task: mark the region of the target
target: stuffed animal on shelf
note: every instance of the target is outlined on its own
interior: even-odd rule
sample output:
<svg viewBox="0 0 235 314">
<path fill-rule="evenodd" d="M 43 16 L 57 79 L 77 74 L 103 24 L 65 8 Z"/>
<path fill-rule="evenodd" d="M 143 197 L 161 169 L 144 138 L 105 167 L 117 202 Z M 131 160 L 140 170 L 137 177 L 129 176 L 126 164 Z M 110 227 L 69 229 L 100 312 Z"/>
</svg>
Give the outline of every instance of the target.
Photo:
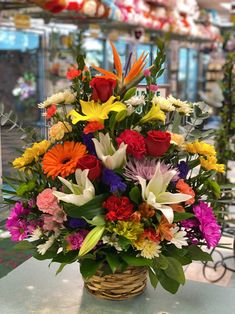
<svg viewBox="0 0 235 314">
<path fill-rule="evenodd" d="M 81 12 L 84 14 L 90 17 L 101 18 L 107 18 L 109 15 L 110 8 L 107 6 L 99 0 L 84 0 L 82 1 Z"/>
<path fill-rule="evenodd" d="M 32 2 L 38 5 L 44 9 L 52 12 L 53 13 L 58 13 L 66 9 L 69 3 L 69 0 L 32 0 Z"/>
</svg>

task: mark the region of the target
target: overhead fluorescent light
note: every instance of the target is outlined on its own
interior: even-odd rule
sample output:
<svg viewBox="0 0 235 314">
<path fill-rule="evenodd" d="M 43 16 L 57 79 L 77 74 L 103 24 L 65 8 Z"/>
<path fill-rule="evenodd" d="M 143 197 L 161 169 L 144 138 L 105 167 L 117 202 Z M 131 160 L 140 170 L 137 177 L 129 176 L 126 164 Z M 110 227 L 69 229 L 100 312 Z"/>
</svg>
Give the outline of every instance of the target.
<svg viewBox="0 0 235 314">
<path fill-rule="evenodd" d="M 231 2 L 226 2 L 224 3 L 220 3 L 220 6 L 225 9 L 227 10 L 231 10 Z"/>
</svg>

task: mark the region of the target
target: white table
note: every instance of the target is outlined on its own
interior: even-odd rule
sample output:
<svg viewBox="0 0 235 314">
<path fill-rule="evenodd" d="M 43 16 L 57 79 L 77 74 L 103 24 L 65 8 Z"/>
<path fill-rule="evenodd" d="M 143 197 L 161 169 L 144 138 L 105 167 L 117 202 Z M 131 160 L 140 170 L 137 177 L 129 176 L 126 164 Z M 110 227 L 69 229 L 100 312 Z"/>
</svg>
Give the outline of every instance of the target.
<svg viewBox="0 0 235 314">
<path fill-rule="evenodd" d="M 77 263 L 65 267 L 63 271 L 58 276 L 54 276 L 59 264 L 54 264 L 48 269 L 48 261 L 38 261 L 31 258 L 6 276 L 0 279 L 0 314 L 26 314 L 30 313 L 45 314 L 121 314 L 125 313 L 130 314 L 161 314 L 165 313 L 174 314 L 231 314 L 235 313 L 235 289 L 216 286 L 212 285 L 189 281 L 180 289 L 176 295 L 172 295 L 163 290 L 160 285 L 155 292 L 150 285 L 143 294 L 137 297 L 127 301 L 109 301 L 97 299 L 93 296 L 87 293 L 83 288 L 83 284 Z"/>
</svg>

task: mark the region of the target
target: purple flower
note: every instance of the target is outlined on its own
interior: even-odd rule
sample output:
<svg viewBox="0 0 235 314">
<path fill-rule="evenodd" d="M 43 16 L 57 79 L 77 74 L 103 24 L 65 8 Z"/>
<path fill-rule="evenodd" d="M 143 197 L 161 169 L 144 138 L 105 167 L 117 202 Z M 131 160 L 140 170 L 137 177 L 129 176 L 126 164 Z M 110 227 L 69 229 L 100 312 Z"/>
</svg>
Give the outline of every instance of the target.
<svg viewBox="0 0 235 314">
<path fill-rule="evenodd" d="M 139 183 L 138 176 L 141 177 L 146 180 L 150 180 L 153 176 L 155 172 L 156 168 L 156 160 L 152 159 L 144 158 L 146 159 L 138 160 L 134 159 L 130 159 L 127 163 L 124 169 L 124 174 L 127 179 L 133 181 L 137 184 Z"/>
<path fill-rule="evenodd" d="M 9 216 L 6 223 L 6 227 L 11 234 L 11 239 L 14 241 L 21 241 L 28 236 L 28 224 L 26 218 L 29 213 L 28 209 L 23 207 L 23 203 L 17 202 L 14 207 L 13 207 Z"/>
<path fill-rule="evenodd" d="M 218 224 L 214 215 L 213 211 L 214 210 L 205 203 L 201 201 L 200 201 L 198 205 L 193 205 L 193 210 L 197 219 L 198 219 L 200 224 L 199 227 L 200 230 L 204 239 L 205 239 L 208 248 L 215 247 L 218 243 L 221 237 L 221 228 Z"/>
<path fill-rule="evenodd" d="M 84 240 L 86 236 L 89 232 L 88 230 L 80 230 L 80 231 L 69 235 L 66 239 L 68 243 L 70 249 L 73 250 L 79 250 L 81 247 Z"/>
<path fill-rule="evenodd" d="M 125 191 L 127 186 L 126 185 L 118 175 L 113 171 L 109 169 L 105 168 L 102 173 L 102 179 L 103 183 L 104 183 L 110 187 L 110 192 L 114 193 L 118 191 L 124 192 Z"/>
<path fill-rule="evenodd" d="M 186 162 L 184 161 L 180 161 L 180 162 L 177 166 L 177 167 L 179 171 L 179 177 L 182 179 L 186 179 L 187 175 L 189 171 L 189 168 Z"/>
<path fill-rule="evenodd" d="M 68 224 L 70 228 L 74 229 L 79 228 L 83 228 L 87 226 L 87 221 L 86 223 L 85 219 L 81 218 L 69 218 L 68 220 Z"/>
<path fill-rule="evenodd" d="M 83 142 L 86 146 L 88 150 L 89 154 L 91 154 L 97 156 L 96 153 L 95 147 L 93 142 L 92 139 L 94 137 L 92 133 L 88 133 L 90 134 L 83 134 Z"/>
</svg>

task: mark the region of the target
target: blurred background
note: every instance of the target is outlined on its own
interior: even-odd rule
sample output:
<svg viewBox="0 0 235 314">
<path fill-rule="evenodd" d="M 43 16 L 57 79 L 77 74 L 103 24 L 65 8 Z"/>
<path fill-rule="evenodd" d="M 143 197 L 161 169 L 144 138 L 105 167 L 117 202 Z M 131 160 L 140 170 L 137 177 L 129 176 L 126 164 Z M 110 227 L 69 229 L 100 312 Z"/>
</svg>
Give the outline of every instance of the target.
<svg viewBox="0 0 235 314">
<path fill-rule="evenodd" d="M 235 40 L 234 32 L 235 10 L 235 2 L 227 0 L 79 0 L 46 0 L 24 1 L 0 0 L 0 116 L 1 120 L 0 133 L 0 175 L 6 178 L 10 173 L 10 162 L 19 154 L 16 150 L 21 148 L 26 129 L 31 128 L 40 136 L 44 136 L 45 124 L 37 105 L 50 95 L 66 88 L 69 83 L 66 77 L 67 68 L 74 63 L 77 49 L 82 50 L 86 55 L 86 62 L 88 66 L 93 64 L 112 70 L 113 61 L 109 41 L 114 41 L 124 66 L 130 55 L 139 57 L 144 50 L 148 52 L 148 65 L 152 63 L 157 54 L 156 38 L 164 40 L 166 44 L 166 54 L 165 71 L 158 81 L 162 96 L 170 94 L 178 98 L 192 102 L 204 101 L 208 106 L 209 116 L 203 126 L 205 130 L 212 129 L 231 146 L 220 146 L 220 162 L 227 164 L 229 171 L 223 179 L 224 183 L 235 183 L 234 151 L 231 147 L 234 143 L 234 75 L 235 69 L 234 62 Z M 0 278 L 31 255 L 12 252 L 12 245 L 7 240 L 0 242 Z M 0 205 L 0 236 L 3 240 L 9 236 L 4 229 L 4 222 L 10 206 Z M 195 265 L 189 276 L 203 279 Z M 234 209 L 234 194 L 228 207 L 231 213 Z M 223 284 L 228 285 L 233 277 L 229 275 Z M 232 244 L 234 240 L 234 227 L 230 232 Z M 217 276 L 211 280 L 217 282 Z M 220 132 L 226 129 L 226 134 Z M 3 186 L 8 183 L 3 180 Z M 200 272 L 203 273 L 201 264 Z"/>
</svg>

